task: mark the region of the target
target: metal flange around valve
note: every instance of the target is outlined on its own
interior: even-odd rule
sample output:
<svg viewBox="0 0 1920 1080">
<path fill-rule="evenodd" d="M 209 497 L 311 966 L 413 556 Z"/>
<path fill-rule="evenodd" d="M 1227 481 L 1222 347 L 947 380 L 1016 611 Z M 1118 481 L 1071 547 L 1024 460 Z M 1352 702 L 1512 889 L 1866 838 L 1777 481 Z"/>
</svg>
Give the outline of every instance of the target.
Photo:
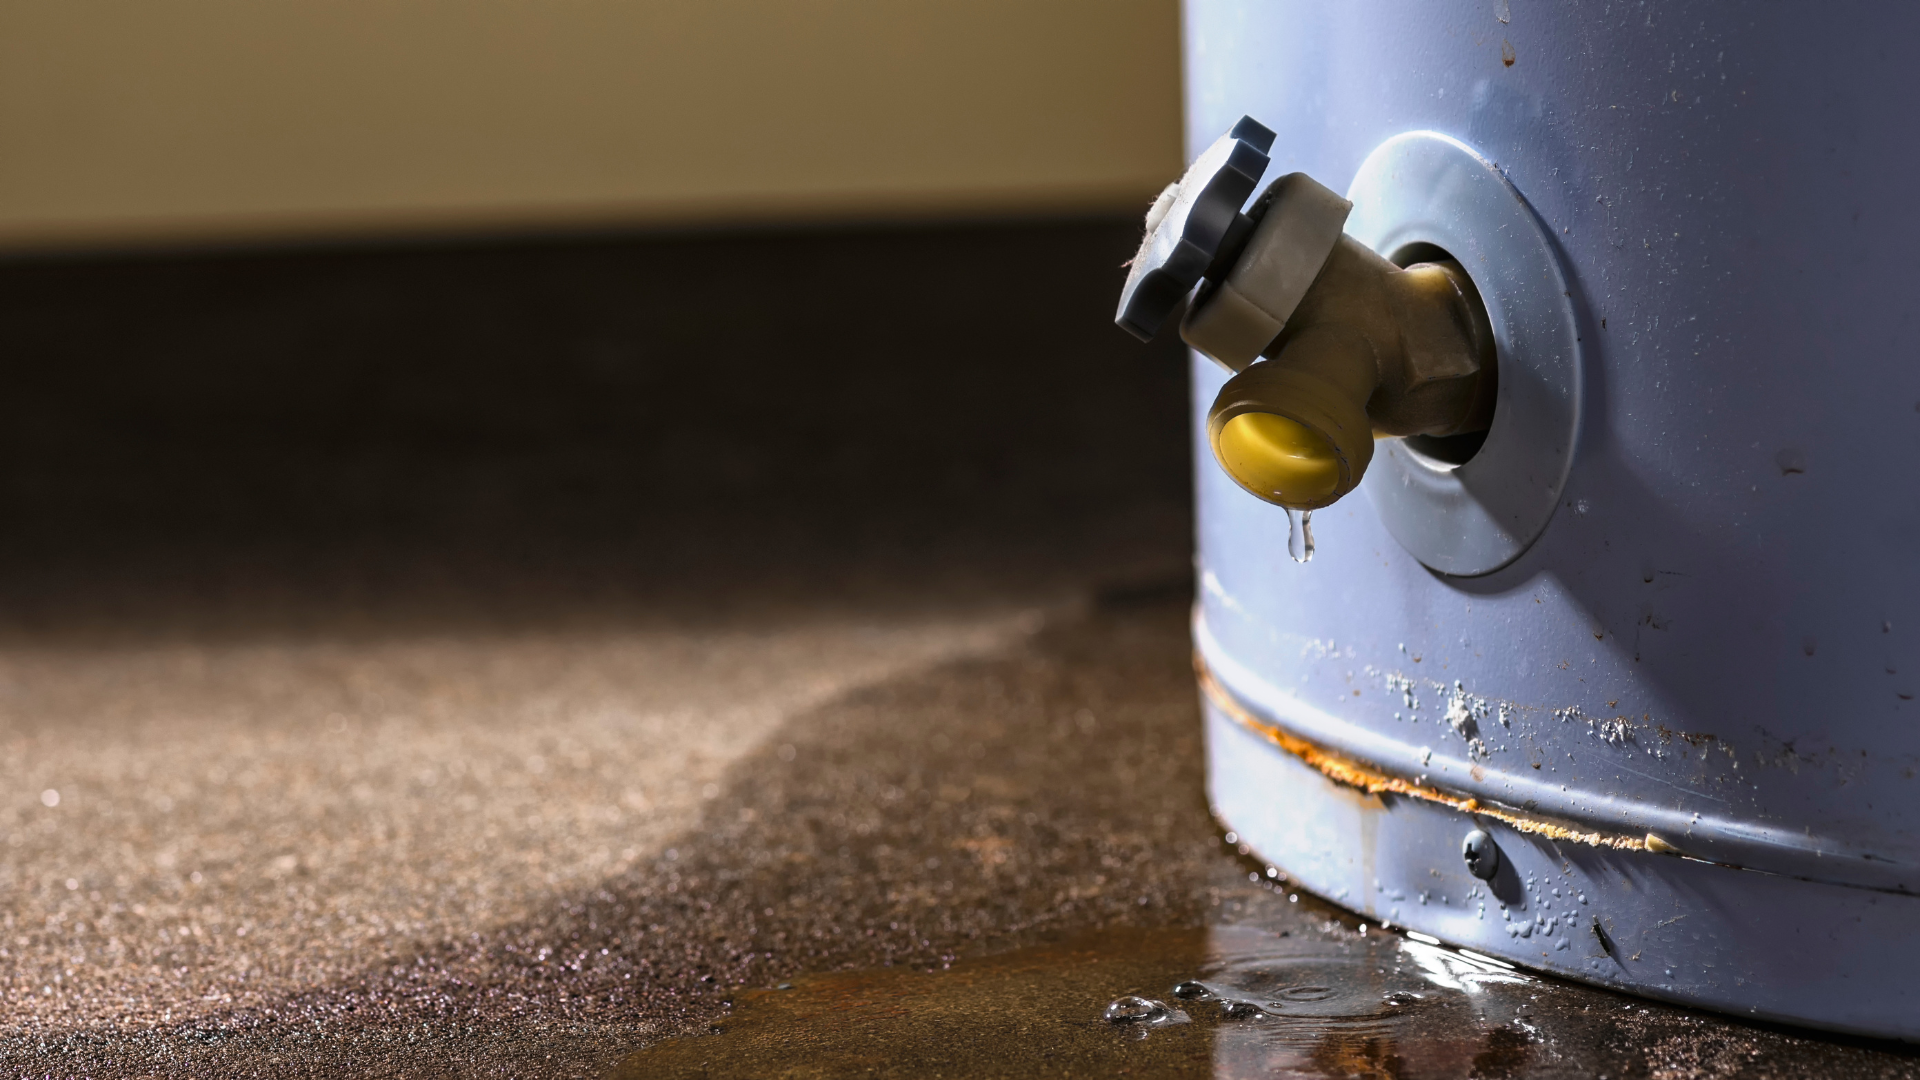
<svg viewBox="0 0 1920 1080">
<path fill-rule="evenodd" d="M 1183 177 L 1163 191 L 1148 214 L 1146 236 L 1130 265 L 1115 323 L 1141 340 L 1150 340 L 1181 301 L 1220 263 L 1230 265 L 1253 228 L 1253 222 L 1241 211 L 1267 168 L 1275 133 L 1247 116 L 1197 158 Z"/>
</svg>

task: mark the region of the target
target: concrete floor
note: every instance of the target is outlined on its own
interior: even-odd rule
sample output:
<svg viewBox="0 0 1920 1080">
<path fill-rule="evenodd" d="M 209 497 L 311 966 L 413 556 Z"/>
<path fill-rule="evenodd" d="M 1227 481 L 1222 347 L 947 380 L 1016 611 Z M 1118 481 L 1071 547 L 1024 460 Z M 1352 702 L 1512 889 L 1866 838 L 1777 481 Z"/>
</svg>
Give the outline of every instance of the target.
<svg viewBox="0 0 1920 1080">
<path fill-rule="evenodd" d="M 6 1012 L 10 1065 L 45 1064 L 45 1039 L 73 1049 L 76 1071 L 244 1074 L 273 1063 L 336 1071 L 523 1071 L 529 1061 L 588 1069 L 660 1033 L 694 1029 L 716 1015 L 717 993 L 819 968 L 933 961 L 1034 926 L 1134 918 L 1144 896 L 1154 917 L 1194 912 L 1183 849 L 1209 852 L 1177 603 L 1153 620 L 1103 625 L 1090 640 L 1071 604 L 1017 594 L 982 597 L 943 613 L 824 599 L 818 607 L 586 627 L 527 626 L 412 633 L 12 646 L 0 655 L 8 731 L 3 753 Z M 1063 646 L 1119 656 L 1058 657 Z"/>
<path fill-rule="evenodd" d="M 1074 1058 L 977 1024 L 985 998 L 956 998 L 987 1055 L 928 1062 L 924 1029 L 903 1029 L 895 1065 L 835 1056 L 815 994 L 903 994 L 889 973 L 985 973 L 942 986 L 1063 987 L 1034 1000 L 1080 1038 L 1106 1038 L 1105 1001 L 1203 967 L 1240 929 L 1344 951 L 1404 947 L 1308 897 L 1293 901 L 1222 842 L 1206 810 L 1185 619 L 1189 573 L 1183 356 L 1172 344 L 1143 350 L 1106 325 L 1132 224 L 1100 221 L 859 233 L 589 241 L 413 251 L 202 255 L 0 267 L 0 586 L 0 1066 L 33 1076 L 499 1076 L 652 1075 L 951 1075 L 1326 1075 L 1913 1076 L 1905 1051 L 1742 1025 L 1515 977 L 1530 1010 L 1360 1037 L 1344 1027 L 1289 1064 L 1202 1023 L 1178 1053 Z M 800 985 L 782 1014 L 753 988 Z"/>
</svg>

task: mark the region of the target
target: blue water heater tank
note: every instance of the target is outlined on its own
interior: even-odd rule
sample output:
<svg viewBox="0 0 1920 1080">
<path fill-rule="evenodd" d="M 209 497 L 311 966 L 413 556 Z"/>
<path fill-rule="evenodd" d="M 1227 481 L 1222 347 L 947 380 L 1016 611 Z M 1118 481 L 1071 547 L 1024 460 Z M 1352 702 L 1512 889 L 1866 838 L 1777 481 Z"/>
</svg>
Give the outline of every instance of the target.
<svg viewBox="0 0 1920 1080">
<path fill-rule="evenodd" d="M 1184 19 L 1190 147 L 1195 156 L 1249 115 L 1273 132 L 1262 182 L 1302 172 L 1353 203 L 1344 231 L 1380 254 L 1444 251 L 1479 287 L 1498 351 L 1499 397 L 1490 428 L 1468 446 L 1381 438 L 1358 491 L 1314 513 L 1311 561 L 1288 554 L 1298 516 L 1254 497 L 1222 471 L 1206 438 L 1208 414 L 1229 372 L 1194 355 L 1199 583 L 1193 631 L 1208 734 L 1210 797 L 1224 825 L 1292 881 L 1352 909 L 1512 963 L 1679 1003 L 1869 1035 L 1920 1038 L 1920 656 L 1920 207 L 1913 194 L 1920 78 L 1904 44 L 1920 39 L 1920 7 L 1904 5 L 1393 0 L 1354 4 L 1188 0 Z"/>
</svg>

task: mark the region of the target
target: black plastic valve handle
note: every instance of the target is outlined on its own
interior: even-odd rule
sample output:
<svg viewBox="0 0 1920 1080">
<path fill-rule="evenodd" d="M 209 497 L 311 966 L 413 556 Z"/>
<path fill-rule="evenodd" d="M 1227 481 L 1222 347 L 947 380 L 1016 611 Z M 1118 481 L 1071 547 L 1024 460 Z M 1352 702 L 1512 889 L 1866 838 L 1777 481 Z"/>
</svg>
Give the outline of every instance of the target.
<svg viewBox="0 0 1920 1080">
<path fill-rule="evenodd" d="M 1143 341 L 1150 340 L 1185 296 L 1199 284 L 1233 240 L 1245 236 L 1247 222 L 1241 211 L 1267 168 L 1275 133 L 1249 117 L 1243 117 L 1229 132 L 1200 155 L 1179 182 L 1162 195 L 1148 216 L 1148 231 L 1130 268 L 1115 320 L 1120 327 Z"/>
</svg>

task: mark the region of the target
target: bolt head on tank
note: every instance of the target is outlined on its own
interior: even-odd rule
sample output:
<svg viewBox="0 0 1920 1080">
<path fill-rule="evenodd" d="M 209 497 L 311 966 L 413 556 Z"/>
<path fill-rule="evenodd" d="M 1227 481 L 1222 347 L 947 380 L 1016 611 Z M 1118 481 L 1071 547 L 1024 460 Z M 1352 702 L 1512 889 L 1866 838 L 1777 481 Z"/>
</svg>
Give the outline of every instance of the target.
<svg viewBox="0 0 1920 1080">
<path fill-rule="evenodd" d="M 1163 191 L 1148 212 L 1144 240 L 1130 265 L 1116 316 L 1116 324 L 1141 340 L 1150 340 L 1189 292 L 1194 289 L 1241 230 L 1244 219 L 1240 213 L 1267 168 L 1274 133 L 1248 116 L 1199 156 L 1180 180 Z"/>
<path fill-rule="evenodd" d="M 1462 855 L 1470 874 L 1477 878 L 1490 881 L 1497 875 L 1500 864 L 1500 852 L 1492 837 L 1484 831 L 1476 829 L 1467 834 L 1462 843 Z"/>
</svg>

